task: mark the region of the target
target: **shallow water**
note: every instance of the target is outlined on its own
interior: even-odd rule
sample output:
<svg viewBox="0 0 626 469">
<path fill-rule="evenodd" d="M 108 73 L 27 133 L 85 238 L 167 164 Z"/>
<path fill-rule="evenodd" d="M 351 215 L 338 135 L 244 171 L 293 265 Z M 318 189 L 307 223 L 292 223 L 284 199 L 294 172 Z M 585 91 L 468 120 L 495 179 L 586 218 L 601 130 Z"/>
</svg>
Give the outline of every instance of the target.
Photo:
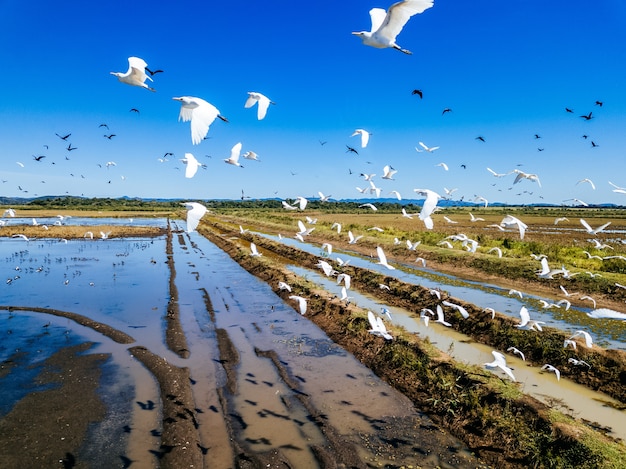
<svg viewBox="0 0 626 469">
<path fill-rule="evenodd" d="M 546 325 L 572 333 L 580 328 L 588 331 L 594 339 L 594 343 L 603 347 L 626 350 L 626 321 L 606 319 L 592 319 L 586 315 L 592 309 L 574 306 L 567 311 L 563 308 L 542 309 L 540 300 L 544 299 L 552 303 L 564 296 L 542 297 L 525 294 L 523 299 L 510 295 L 508 289 L 485 283 L 469 281 L 418 266 L 409 266 L 393 264 L 398 269 L 390 270 L 378 264 L 376 259 L 368 258 L 354 252 L 335 250 L 330 258 L 340 257 L 345 260 L 350 260 L 351 265 L 368 269 L 399 279 L 407 283 L 444 291 L 454 298 L 458 298 L 482 308 L 490 307 L 501 313 L 518 318 L 521 307 L 526 306 L 532 319 L 545 321 Z M 319 256 L 322 252 L 318 246 L 283 237 L 280 242 Z M 277 241 L 277 237 L 260 233 L 254 233 Z"/>
</svg>

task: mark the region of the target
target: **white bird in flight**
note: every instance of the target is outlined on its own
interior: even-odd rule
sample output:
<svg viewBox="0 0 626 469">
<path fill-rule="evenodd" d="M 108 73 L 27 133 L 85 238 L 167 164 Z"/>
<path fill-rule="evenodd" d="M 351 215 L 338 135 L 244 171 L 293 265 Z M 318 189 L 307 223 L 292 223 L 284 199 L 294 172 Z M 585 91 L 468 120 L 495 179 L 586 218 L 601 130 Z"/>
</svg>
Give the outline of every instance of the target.
<svg viewBox="0 0 626 469">
<path fill-rule="evenodd" d="M 556 376 L 558 381 L 560 381 L 560 371 L 556 368 L 553 366 L 549 364 L 544 364 L 541 368 L 541 370 L 549 371 L 550 372 L 554 372 Z"/>
<path fill-rule="evenodd" d="M 510 227 L 517 226 L 520 235 L 520 239 L 524 240 L 524 235 L 527 228 L 527 225 L 517 218 L 511 215 L 507 215 L 500 223 L 501 226 L 506 227 Z"/>
<path fill-rule="evenodd" d="M 397 36 L 408 21 L 413 15 L 418 14 L 433 6 L 433 0 L 403 0 L 390 6 L 387 12 L 383 9 L 379 8 L 374 8 L 370 10 L 371 24 L 371 31 L 352 32 L 352 34 L 359 36 L 364 44 L 376 48 L 394 48 L 406 54 L 413 54 L 408 50 L 404 49 L 395 43 Z"/>
<path fill-rule="evenodd" d="M 383 169 L 383 174 L 382 179 L 391 180 L 393 180 L 393 176 L 398 172 L 394 168 L 389 165 L 385 165 Z"/>
<path fill-rule="evenodd" d="M 181 159 L 182 162 L 186 164 L 185 173 L 185 178 L 192 178 L 196 173 L 199 167 L 203 166 L 194 156 L 193 154 L 189 153 L 185 153 L 185 158 Z"/>
<path fill-rule="evenodd" d="M 244 107 L 249 108 L 253 106 L 258 103 L 257 116 L 258 120 L 262 120 L 266 116 L 267 110 L 270 104 L 276 104 L 268 98 L 262 94 L 257 92 L 248 92 L 248 97 L 245 103 Z"/>
<path fill-rule="evenodd" d="M 151 77 L 146 74 L 145 71 L 147 64 L 143 59 L 136 57 L 128 57 L 129 69 L 125 72 L 111 72 L 109 73 L 117 77 L 120 82 L 133 86 L 137 86 L 145 88 L 153 92 L 157 90 L 150 87 L 145 83 L 146 79 L 153 81 Z"/>
<path fill-rule="evenodd" d="M 242 146 L 242 145 L 241 141 L 232 147 L 230 157 L 225 159 L 224 160 L 225 163 L 243 168 L 243 166 L 239 163 L 239 159 Z"/>
<path fill-rule="evenodd" d="M 430 153 L 434 152 L 435 151 L 440 148 L 439 146 L 429 147 L 423 143 L 424 142 L 418 141 L 419 145 L 426 151 Z M 421 150 L 417 149 L 417 146 L 416 149 L 419 152 L 421 152 Z"/>
<path fill-rule="evenodd" d="M 591 228 L 587 221 L 581 218 L 580 222 L 589 234 L 597 235 L 598 233 L 602 231 L 606 228 L 612 223 L 608 222 L 595 229 Z"/>
<path fill-rule="evenodd" d="M 360 135 L 361 139 L 361 148 L 365 148 L 368 145 L 370 133 L 367 131 L 363 129 L 354 129 L 356 130 L 352 133 L 351 137 L 355 136 Z"/>
<path fill-rule="evenodd" d="M 386 256 L 383 250 L 379 245 L 376 249 L 379 260 L 378 264 L 385 266 L 387 269 L 391 270 L 395 270 L 395 267 L 392 266 L 388 264 Z"/>
<path fill-rule="evenodd" d="M 251 256 L 255 257 L 259 257 L 263 255 L 262 254 L 258 252 L 258 251 L 257 247 L 255 243 L 251 242 L 250 244 Z"/>
<path fill-rule="evenodd" d="M 511 368 L 507 366 L 505 356 L 501 353 L 495 350 L 491 352 L 494 357 L 494 361 L 484 364 L 485 367 L 491 369 L 495 368 L 499 368 L 507 374 L 512 380 L 512 381 L 516 381 Z"/>
<path fill-rule="evenodd" d="M 367 331 L 372 334 L 381 336 L 387 340 L 392 340 L 393 338 L 387 331 L 385 326 L 381 317 L 376 316 L 370 311 L 368 311 L 368 319 L 371 329 Z"/>
<path fill-rule="evenodd" d="M 299 311 L 301 315 L 305 315 L 307 310 L 307 300 L 304 298 L 296 295 L 293 295 L 289 296 L 289 299 L 296 300 L 298 304 Z"/>
<path fill-rule="evenodd" d="M 191 121 L 191 138 L 194 145 L 199 144 L 206 136 L 213 121 L 218 118 L 225 122 L 229 121 L 223 116 L 217 108 L 203 99 L 197 97 L 185 96 L 180 97 L 175 97 L 171 98 L 181 102 L 181 106 L 178 120 L 185 122 Z"/>
<path fill-rule="evenodd" d="M 207 208 L 203 205 L 199 203 L 195 202 L 186 202 L 181 204 L 188 208 L 187 217 L 187 232 L 193 232 L 197 227 L 201 219 L 207 211 Z"/>
<path fill-rule="evenodd" d="M 581 183 L 588 183 L 594 191 L 596 189 L 595 185 L 592 180 L 588 178 L 585 178 L 580 180 L 575 184 L 577 185 Z"/>
<path fill-rule="evenodd" d="M 427 229 L 432 229 L 434 225 L 433 221 L 431 216 L 435 209 L 438 201 L 442 197 L 437 193 L 428 189 L 413 189 L 417 194 L 427 197 L 423 203 L 422 209 L 419 215 L 419 217 L 424 223 Z"/>
</svg>

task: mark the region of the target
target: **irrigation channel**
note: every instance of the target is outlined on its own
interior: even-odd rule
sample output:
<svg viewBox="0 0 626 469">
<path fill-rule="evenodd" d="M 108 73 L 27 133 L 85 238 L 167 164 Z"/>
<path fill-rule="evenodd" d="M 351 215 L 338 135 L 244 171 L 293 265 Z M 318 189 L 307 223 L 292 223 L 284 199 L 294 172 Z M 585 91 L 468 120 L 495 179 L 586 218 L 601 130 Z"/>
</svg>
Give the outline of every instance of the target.
<svg viewBox="0 0 626 469">
<path fill-rule="evenodd" d="M 482 465 L 460 441 L 443 431 L 405 397 L 381 380 L 274 293 L 271 287 L 242 268 L 223 251 L 198 233 L 184 233 L 184 223 L 170 221 L 170 236 L 59 241 L 51 238 L 27 241 L 3 238 L 0 242 L 0 270 L 7 279 L 0 287 L 0 394 L 0 459 L 21 467 L 73 467 L 73 463 L 88 467 L 309 467 L 478 467 Z M 624 349 L 623 333 L 615 333 L 605 322 L 586 322 L 585 310 L 539 312 L 536 298 L 513 299 L 496 287 L 459 280 L 422 269 L 419 274 L 400 267 L 394 272 L 405 281 L 443 290 L 472 303 L 516 315 L 522 303 L 549 325 L 571 331 L 585 327 L 603 347 Z M 609 430 L 611 436 L 626 438 L 625 413 L 606 404 L 614 400 L 563 378 L 558 383 L 553 374 L 541 373 L 512 356 L 507 358 L 524 391 Z M 425 325 L 410 311 L 389 307 L 394 323 L 422 336 L 460 360 L 478 364 L 493 360 L 491 349 L 438 324 Z M 73 368 L 91 356 L 88 368 L 100 370 L 94 381 L 75 384 L 84 398 L 70 402 L 54 393 L 70 385 Z M 332 292 L 339 292 L 335 281 L 297 265 L 287 268 Z M 379 312 L 384 303 L 351 289 L 352 303 Z M 344 252 L 353 264 L 375 270 L 381 268 L 371 259 Z M 65 407 L 74 406 L 92 419 L 65 418 Z M 320 247 L 284 240 L 319 256 Z M 72 223 L 97 226 L 94 220 L 74 219 Z M 149 222 L 166 227 L 169 221 L 162 219 Z"/>
</svg>

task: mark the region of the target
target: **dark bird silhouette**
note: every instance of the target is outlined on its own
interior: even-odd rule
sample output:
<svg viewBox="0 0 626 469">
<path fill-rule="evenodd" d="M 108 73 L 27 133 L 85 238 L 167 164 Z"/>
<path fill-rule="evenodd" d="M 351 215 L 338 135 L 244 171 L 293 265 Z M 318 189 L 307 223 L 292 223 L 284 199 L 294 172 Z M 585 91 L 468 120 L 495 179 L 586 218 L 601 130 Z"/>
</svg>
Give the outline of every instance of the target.
<svg viewBox="0 0 626 469">
<path fill-rule="evenodd" d="M 601 101 L 596 100 L 595 103 L 595 105 L 602 107 L 603 106 L 603 102 Z"/>
<path fill-rule="evenodd" d="M 534 134 L 534 138 L 536 139 L 540 139 L 541 137 L 540 135 L 536 134 Z"/>
<path fill-rule="evenodd" d="M 584 139 L 588 139 L 588 135 L 582 135 L 583 140 Z"/>
<path fill-rule="evenodd" d="M 575 112 L 571 109 L 566 107 L 566 109 L 565 107 L 566 112 L 571 113 Z"/>
<path fill-rule="evenodd" d="M 418 95 L 420 98 L 421 99 L 423 98 L 423 94 L 422 90 L 418 89 L 415 89 L 412 91 L 412 95 Z"/>
<path fill-rule="evenodd" d="M 592 113 L 591 111 L 589 114 L 585 115 L 584 115 L 579 116 L 587 121 L 591 120 L 593 118 Z"/>
<path fill-rule="evenodd" d="M 64 136 L 62 136 L 57 133 L 56 134 L 60 139 L 65 140 L 71 136 L 71 133 L 68 134 Z"/>
<path fill-rule="evenodd" d="M 452 112 L 452 109 L 448 108 L 446 108 L 442 111 L 442 115 L 446 114 L 444 113 Z"/>
<path fill-rule="evenodd" d="M 99 127 L 104 127 L 108 129 L 109 129 L 108 125 L 105 123 L 101 124 L 100 123 Z"/>
<path fill-rule="evenodd" d="M 544 148 L 538 148 L 538 151 L 541 152 L 545 150 Z"/>
<path fill-rule="evenodd" d="M 74 150 L 78 148 L 76 147 L 72 147 L 72 144 L 70 143 L 67 148 L 67 151 L 72 151 Z"/>
<path fill-rule="evenodd" d="M 357 150 L 354 148 L 347 145 L 346 144 L 347 149 L 346 152 L 356 153 L 354 154 L 358 155 L 359 154 Z"/>
<path fill-rule="evenodd" d="M 593 141 L 591 141 L 591 144 L 593 148 L 600 146 Z"/>
<path fill-rule="evenodd" d="M 146 71 L 151 75 L 149 76 L 154 76 L 154 75 L 159 73 L 163 73 L 163 70 L 159 69 L 153 71 L 146 67 L 145 70 Z"/>
<path fill-rule="evenodd" d="M 46 158 L 46 156 L 45 155 L 41 155 L 37 156 L 33 155 L 34 160 L 39 162 L 40 161 L 44 158 Z"/>
<path fill-rule="evenodd" d="M 466 169 L 466 165 L 464 164 L 459 165 L 462 167 L 460 168 Z"/>
<path fill-rule="evenodd" d="M 110 134 L 108 135 L 104 135 L 104 137 L 110 140 L 117 135 L 115 134 Z"/>
<path fill-rule="evenodd" d="M 326 141 L 319 140 L 320 145 L 322 145 L 322 146 L 326 144 L 328 142 Z"/>
<path fill-rule="evenodd" d="M 44 144 L 43 146 L 47 149 L 49 149 L 48 145 Z"/>
<path fill-rule="evenodd" d="M 474 139 L 479 140 L 481 140 L 479 141 L 485 142 L 485 141 L 484 137 L 480 136 L 479 136 Z"/>
<path fill-rule="evenodd" d="M 134 112 L 138 114 L 141 112 L 139 110 L 135 108 L 131 108 L 129 112 Z"/>
</svg>

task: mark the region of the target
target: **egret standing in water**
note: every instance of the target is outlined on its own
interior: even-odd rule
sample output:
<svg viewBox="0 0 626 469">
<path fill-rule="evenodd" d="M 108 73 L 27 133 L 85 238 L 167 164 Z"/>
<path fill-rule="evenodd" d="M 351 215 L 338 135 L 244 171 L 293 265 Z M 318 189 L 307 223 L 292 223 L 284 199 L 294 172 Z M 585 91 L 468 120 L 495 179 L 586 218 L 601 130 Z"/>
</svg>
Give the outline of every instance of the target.
<svg viewBox="0 0 626 469">
<path fill-rule="evenodd" d="M 215 106 L 200 98 L 188 96 L 171 98 L 181 102 L 181 106 L 178 120 L 185 122 L 191 121 L 191 133 L 192 143 L 195 145 L 199 144 L 206 136 L 213 121 L 218 118 L 225 122 L 229 121 L 221 115 L 219 110 Z"/>
<path fill-rule="evenodd" d="M 371 31 L 352 32 L 352 34 L 359 36 L 364 44 L 376 48 L 394 48 L 406 54 L 413 54 L 408 50 L 404 49 L 397 45 L 395 41 L 397 36 L 408 21 L 413 15 L 418 14 L 433 6 L 433 0 L 404 0 L 394 4 L 386 11 L 380 8 L 374 8 L 370 10 L 371 24 Z"/>
<path fill-rule="evenodd" d="M 146 79 L 153 81 L 151 77 L 146 74 L 145 70 L 147 66 L 146 62 L 142 59 L 137 57 L 128 57 L 129 67 L 126 72 L 109 72 L 113 75 L 117 77 L 120 82 L 133 86 L 137 86 L 145 88 L 153 92 L 157 90 L 150 87 L 145 83 Z"/>
</svg>

